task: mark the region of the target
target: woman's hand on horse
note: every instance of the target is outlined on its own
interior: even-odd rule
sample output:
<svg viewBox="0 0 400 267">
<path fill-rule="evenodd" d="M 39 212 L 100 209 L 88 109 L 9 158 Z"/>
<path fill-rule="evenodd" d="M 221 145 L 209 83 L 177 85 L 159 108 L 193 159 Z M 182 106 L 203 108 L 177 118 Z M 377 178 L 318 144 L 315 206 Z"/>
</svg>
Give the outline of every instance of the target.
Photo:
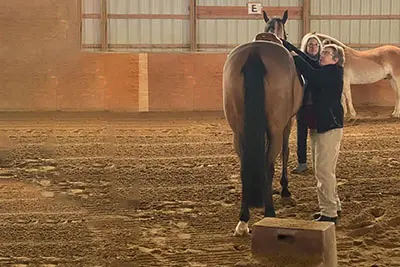
<svg viewBox="0 0 400 267">
<path fill-rule="evenodd" d="M 282 42 L 284 47 L 290 51 L 291 51 L 295 48 L 293 48 L 294 46 L 289 42 L 288 41 L 281 38 L 280 39 Z"/>
<path fill-rule="evenodd" d="M 295 51 L 291 51 L 292 56 L 298 56 L 298 55 Z"/>
</svg>

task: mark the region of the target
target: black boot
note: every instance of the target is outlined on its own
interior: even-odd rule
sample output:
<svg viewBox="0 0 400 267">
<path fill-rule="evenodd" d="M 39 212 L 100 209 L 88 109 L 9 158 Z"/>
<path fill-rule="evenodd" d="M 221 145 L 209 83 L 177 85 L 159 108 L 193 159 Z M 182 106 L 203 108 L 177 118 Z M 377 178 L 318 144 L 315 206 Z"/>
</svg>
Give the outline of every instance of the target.
<svg viewBox="0 0 400 267">
<path fill-rule="evenodd" d="M 314 220 L 318 219 L 321 215 L 321 212 L 317 212 L 312 215 L 312 216 Z M 341 211 L 337 211 L 338 218 L 340 219 L 341 217 Z"/>
<path fill-rule="evenodd" d="M 319 222 L 325 221 L 330 222 L 334 222 L 336 226 L 337 221 L 337 217 L 329 217 L 322 215 L 320 217 L 314 220 L 314 221 Z"/>
</svg>

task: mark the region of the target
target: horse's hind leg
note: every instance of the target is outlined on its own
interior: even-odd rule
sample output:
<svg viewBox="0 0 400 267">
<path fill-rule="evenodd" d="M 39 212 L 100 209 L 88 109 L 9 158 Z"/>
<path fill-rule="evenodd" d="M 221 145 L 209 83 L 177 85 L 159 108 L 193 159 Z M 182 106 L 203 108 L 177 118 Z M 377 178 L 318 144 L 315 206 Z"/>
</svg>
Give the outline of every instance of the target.
<svg viewBox="0 0 400 267">
<path fill-rule="evenodd" d="M 244 200 L 243 196 L 242 195 L 241 199 L 240 216 L 239 221 L 234 231 L 234 236 L 241 236 L 246 235 L 250 233 L 250 230 L 248 226 L 248 222 L 250 218 L 249 208 L 247 204 Z"/>
<path fill-rule="evenodd" d="M 344 115 L 346 118 L 347 114 L 347 108 L 346 97 L 344 93 L 344 92 L 342 93 L 341 102 L 344 112 Z"/>
<path fill-rule="evenodd" d="M 274 167 L 274 162 L 270 162 L 267 166 L 266 172 L 265 174 L 266 178 L 265 181 L 266 193 L 264 203 L 265 203 L 264 216 L 267 217 L 274 217 L 276 216 L 273 203 L 272 183 L 274 175 L 275 170 Z"/>
<path fill-rule="evenodd" d="M 395 106 L 394 110 L 392 114 L 393 117 L 400 117 L 400 76 L 394 76 L 390 79 L 390 83 L 396 94 L 395 102 Z"/>
<path fill-rule="evenodd" d="M 289 155 L 289 139 L 292 123 L 292 122 L 291 118 L 284 130 L 283 141 L 281 156 L 282 162 L 282 173 L 280 183 L 282 188 L 281 195 L 282 201 L 284 205 L 294 205 L 295 203 L 293 199 L 291 198 L 291 194 L 288 188 L 288 178 L 287 171 Z"/>
<path fill-rule="evenodd" d="M 268 148 L 266 152 L 266 176 L 265 183 L 266 191 L 265 200 L 265 204 L 264 217 L 275 217 L 275 212 L 273 203 L 272 190 L 272 185 L 274 173 L 274 163 L 277 156 L 282 148 L 282 136 L 278 134 L 274 134 L 270 133 L 268 137 Z"/>
<path fill-rule="evenodd" d="M 248 222 L 250 218 L 250 214 L 248 206 L 244 200 L 243 195 L 241 198 L 241 205 L 240 210 L 239 221 L 234 231 L 234 236 L 242 236 L 250 233 L 250 230 L 248 226 Z M 233 141 L 236 154 L 240 157 L 241 157 L 240 138 L 239 134 L 234 133 L 233 137 Z"/>
<path fill-rule="evenodd" d="M 289 154 L 289 137 L 291 129 L 292 124 L 292 120 L 291 119 L 285 128 L 283 138 L 283 142 L 281 155 L 282 163 L 282 171 L 280 183 L 282 188 L 281 195 L 281 197 L 288 197 L 292 196 L 288 189 L 288 184 L 287 169 Z"/>
</svg>

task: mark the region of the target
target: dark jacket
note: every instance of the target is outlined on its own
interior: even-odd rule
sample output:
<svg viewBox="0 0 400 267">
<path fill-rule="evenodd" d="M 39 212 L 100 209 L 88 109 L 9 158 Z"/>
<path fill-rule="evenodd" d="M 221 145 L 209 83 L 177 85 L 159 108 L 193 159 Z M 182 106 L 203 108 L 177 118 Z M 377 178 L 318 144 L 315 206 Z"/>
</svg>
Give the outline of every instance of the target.
<svg viewBox="0 0 400 267">
<path fill-rule="evenodd" d="M 309 55 L 298 49 L 290 43 L 284 40 L 281 41 L 283 41 L 283 45 L 290 51 L 294 51 L 303 58 L 314 68 L 320 68 L 319 59 L 319 55 L 318 53 L 318 57 L 314 58 L 310 57 Z M 311 82 L 311 84 L 306 78 L 303 84 L 303 81 L 301 80 L 304 90 L 304 94 L 302 108 L 306 106 L 307 106 L 308 99 L 310 95 L 314 89 L 312 88 L 316 86 L 316 85 Z"/>
<path fill-rule="evenodd" d="M 341 100 L 343 88 L 343 67 L 336 64 L 314 67 L 309 63 L 306 55 L 296 48 L 288 50 L 295 50 L 299 56 L 294 56 L 296 67 L 309 83 L 312 90 L 312 95 L 313 109 L 315 114 L 318 133 L 323 133 L 332 129 L 339 128 L 343 128 L 344 112 L 341 104 Z"/>
</svg>

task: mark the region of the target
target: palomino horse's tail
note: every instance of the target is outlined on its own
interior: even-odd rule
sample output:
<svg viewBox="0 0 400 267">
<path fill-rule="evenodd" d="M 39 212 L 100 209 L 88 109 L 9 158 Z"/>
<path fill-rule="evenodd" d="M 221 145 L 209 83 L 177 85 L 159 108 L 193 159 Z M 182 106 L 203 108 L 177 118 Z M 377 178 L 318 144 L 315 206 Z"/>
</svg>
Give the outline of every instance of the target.
<svg viewBox="0 0 400 267">
<path fill-rule="evenodd" d="M 245 100 L 244 123 L 244 133 L 240 140 L 241 156 L 241 167 L 242 195 L 243 199 L 249 207 L 262 207 L 264 203 L 265 189 L 265 144 L 266 124 L 265 105 L 264 76 L 268 73 L 260 56 L 259 49 L 257 46 L 249 55 L 246 62 L 242 68 L 242 72 L 244 76 Z"/>
</svg>

